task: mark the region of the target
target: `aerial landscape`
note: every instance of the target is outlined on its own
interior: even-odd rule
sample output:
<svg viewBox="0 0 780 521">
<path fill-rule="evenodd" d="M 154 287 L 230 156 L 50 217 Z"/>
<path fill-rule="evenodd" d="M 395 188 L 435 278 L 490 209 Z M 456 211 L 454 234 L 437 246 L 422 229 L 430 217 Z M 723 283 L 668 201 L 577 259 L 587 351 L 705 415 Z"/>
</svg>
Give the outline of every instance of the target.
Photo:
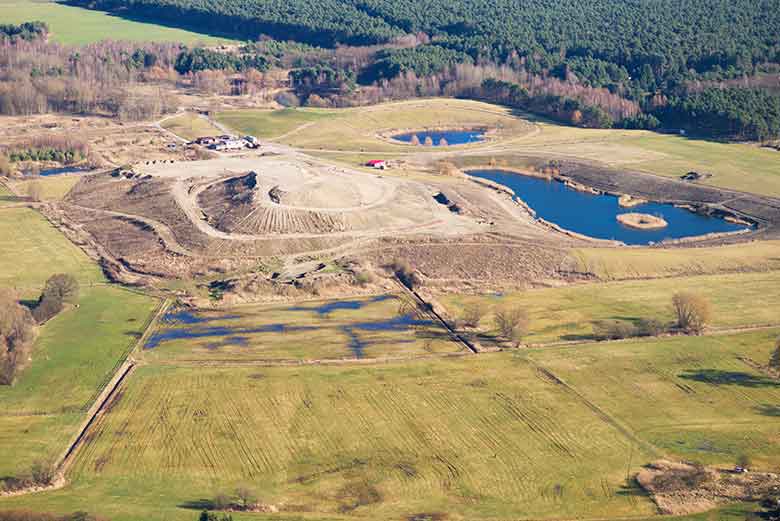
<svg viewBox="0 0 780 521">
<path fill-rule="evenodd" d="M 0 0 L 0 521 L 550 521 L 577 520 L 780 521 L 780 0 L 599 0 L 542 2 L 443 0 Z"/>
</svg>

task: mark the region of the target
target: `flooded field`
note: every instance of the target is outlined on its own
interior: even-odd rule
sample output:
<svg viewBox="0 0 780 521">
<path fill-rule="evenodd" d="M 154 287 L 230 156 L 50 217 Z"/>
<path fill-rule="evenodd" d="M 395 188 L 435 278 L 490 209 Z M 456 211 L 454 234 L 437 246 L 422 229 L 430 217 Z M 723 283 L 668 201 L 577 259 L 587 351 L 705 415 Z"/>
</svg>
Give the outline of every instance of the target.
<svg viewBox="0 0 780 521">
<path fill-rule="evenodd" d="M 148 357 L 164 359 L 211 360 L 230 359 L 287 360 L 398 357 L 429 353 L 458 351 L 461 347 L 452 341 L 441 326 L 401 297 L 393 294 L 358 299 L 323 301 L 292 305 L 244 307 L 228 311 L 173 309 L 162 318 L 157 329 L 143 345 Z"/>
</svg>

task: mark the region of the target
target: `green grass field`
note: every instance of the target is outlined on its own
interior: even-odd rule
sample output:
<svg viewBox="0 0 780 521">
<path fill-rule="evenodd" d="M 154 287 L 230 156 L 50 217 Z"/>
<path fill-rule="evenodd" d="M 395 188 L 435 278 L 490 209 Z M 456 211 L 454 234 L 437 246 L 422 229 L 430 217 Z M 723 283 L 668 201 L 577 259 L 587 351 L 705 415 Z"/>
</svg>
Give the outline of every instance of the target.
<svg viewBox="0 0 780 521">
<path fill-rule="evenodd" d="M 333 111 L 314 109 L 297 109 L 290 108 L 277 110 L 242 110 L 222 112 L 215 116 L 220 123 L 243 133 L 266 139 L 278 138 L 303 126 L 327 119 L 335 115 Z"/>
<path fill-rule="evenodd" d="M 37 297 L 47 278 L 56 273 L 68 273 L 73 275 L 84 285 L 105 280 L 101 271 L 81 250 L 71 243 L 42 216 L 33 210 L 26 208 L 3 209 L 0 215 L 0 237 L 4 246 L 0 249 L 0 285 L 15 288 L 24 298 Z"/>
<path fill-rule="evenodd" d="M 518 306 L 526 310 L 530 319 L 529 333 L 524 337 L 524 342 L 539 343 L 593 338 L 593 323 L 598 320 L 615 319 L 637 322 L 644 318 L 654 318 L 671 325 L 674 321 L 671 299 L 675 292 L 686 291 L 702 295 L 711 303 L 712 313 L 711 328 L 729 328 L 753 325 L 780 325 L 780 271 L 773 272 L 715 275 L 575 285 L 556 288 L 533 289 L 527 291 L 500 295 L 468 296 L 448 295 L 439 299 L 453 316 L 462 318 L 465 306 L 478 302 L 487 313 L 480 322 L 481 329 L 489 334 L 495 334 L 492 311 L 504 307 Z"/>
<path fill-rule="evenodd" d="M 177 318 L 175 310 L 165 317 L 147 343 L 144 355 L 146 361 L 185 361 L 309 360 L 399 357 L 461 351 L 462 346 L 452 341 L 442 327 L 430 321 L 429 317 L 420 317 L 418 323 L 409 323 L 399 318 L 399 312 L 406 316 L 408 309 L 402 306 L 402 299 L 394 296 L 349 300 L 336 300 L 269 306 L 245 306 L 218 312 L 203 311 Z"/>
<path fill-rule="evenodd" d="M 50 37 L 53 41 L 69 45 L 83 45 L 107 39 L 144 42 L 149 41 L 166 41 L 190 44 L 201 42 L 209 44 L 228 43 L 232 40 L 151 23 L 139 22 L 125 19 L 102 12 L 62 4 L 47 0 L 0 0 L 0 19 L 4 23 L 12 23 L 17 24 L 29 21 L 43 21 L 48 24 L 52 33 Z"/>
<path fill-rule="evenodd" d="M 683 337 L 501 353 L 455 359 L 349 367 L 141 367 L 99 425 L 89 443 L 80 450 L 66 488 L 44 494 L 0 500 L 7 508 L 35 506 L 39 510 L 66 512 L 83 505 L 99 505 L 98 512 L 118 521 L 134 519 L 193 519 L 204 500 L 239 486 L 250 486 L 264 503 L 278 506 L 281 512 L 251 519 L 409 519 L 416 513 L 444 512 L 452 520 L 651 517 L 656 510 L 649 500 L 626 485 L 626 476 L 661 455 L 729 466 L 740 453 L 749 455 L 757 468 L 776 468 L 780 461 L 776 446 L 780 431 L 780 385 L 737 357 L 765 363 L 780 329 L 713 337 Z M 681 518 L 688 520 L 738 519 L 744 508 L 725 507 L 719 511 Z"/>
<path fill-rule="evenodd" d="M 189 112 L 172 118 L 166 119 L 161 126 L 177 135 L 189 140 L 193 140 L 199 137 L 220 135 L 222 132 L 211 124 L 208 120 L 195 114 Z"/>
<path fill-rule="evenodd" d="M 496 519 L 590 515 L 652 514 L 654 508 L 646 498 L 625 493 L 625 473 L 649 457 L 569 392 L 544 378 L 524 360 L 503 355 L 412 364 L 354 368 L 330 367 L 205 369 L 143 368 L 136 372 L 130 385 L 80 455 L 72 473 L 73 486 L 37 497 L 10 500 L 9 505 L 35 504 L 43 510 L 69 510 L 78 504 L 95 504 L 111 519 L 193 519 L 198 511 L 179 508 L 246 483 L 256 489 L 264 502 L 280 506 L 287 516 L 322 518 L 403 519 L 420 512 L 446 512 L 454 519 Z M 133 495 L 133 505 L 111 497 Z"/>
<path fill-rule="evenodd" d="M 780 330 L 775 329 L 727 336 L 667 338 L 659 340 L 615 343 L 531 351 L 529 356 L 575 389 L 590 401 L 667 454 L 706 463 L 730 465 L 740 453 L 748 454 L 758 468 L 776 469 L 780 462 L 777 444 L 780 437 L 780 382 L 757 371 L 737 357 L 743 357 L 761 365 L 766 364 Z"/>
<path fill-rule="evenodd" d="M 500 128 L 497 139 L 520 136 L 531 131 L 531 125 L 521 119 L 512 117 L 507 109 L 479 102 L 444 99 L 431 99 L 385 104 L 367 107 L 343 109 L 288 109 L 281 111 L 245 111 L 227 112 L 217 115 L 220 122 L 244 132 L 278 140 L 282 143 L 301 148 L 317 150 L 386 152 L 392 154 L 404 154 L 416 151 L 421 151 L 422 147 L 395 143 L 381 138 L 378 134 L 395 130 L 443 127 L 468 127 L 486 126 L 492 128 Z M 479 145 L 469 145 L 458 149 L 473 149 Z"/>
<path fill-rule="evenodd" d="M 79 180 L 79 175 L 62 175 L 58 176 L 37 177 L 30 179 L 11 181 L 13 187 L 16 192 L 23 195 L 28 194 L 31 184 L 37 184 L 40 188 L 41 199 L 45 201 L 57 201 L 63 199 L 71 189 Z"/>
<path fill-rule="evenodd" d="M 26 470 L 36 460 L 53 460 L 65 447 L 67 442 L 84 418 L 96 395 L 111 376 L 115 367 L 145 328 L 147 320 L 157 303 L 154 299 L 112 286 L 104 285 L 82 289 L 77 307 L 66 310 L 41 328 L 33 350 L 32 360 L 12 387 L 0 386 L 0 476 Z"/>
<path fill-rule="evenodd" d="M 573 267 L 576 271 L 591 273 L 602 280 L 614 280 L 655 277 L 681 276 L 699 274 L 730 273 L 776 270 L 780 269 L 780 241 L 756 241 L 747 243 L 711 247 L 658 249 L 636 248 L 586 248 L 574 250 L 571 255 L 574 262 Z"/>
</svg>

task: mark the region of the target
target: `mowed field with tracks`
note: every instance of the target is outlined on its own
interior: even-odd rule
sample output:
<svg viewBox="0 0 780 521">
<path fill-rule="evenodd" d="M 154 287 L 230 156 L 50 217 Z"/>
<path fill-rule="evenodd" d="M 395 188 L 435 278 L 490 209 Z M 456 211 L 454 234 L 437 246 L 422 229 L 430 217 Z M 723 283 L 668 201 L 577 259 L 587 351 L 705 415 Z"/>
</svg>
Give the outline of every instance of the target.
<svg viewBox="0 0 780 521">
<path fill-rule="evenodd" d="M 101 512 L 115 520 L 136 518 L 189 519 L 216 495 L 246 484 L 255 486 L 262 502 L 281 511 L 252 519 L 411 519 L 419 513 L 445 513 L 448 519 L 540 519 L 621 517 L 652 518 L 653 503 L 633 488 L 630 477 L 640 466 L 662 455 L 729 466 L 739 454 L 748 454 L 759 468 L 773 468 L 780 463 L 775 447 L 780 433 L 780 386 L 744 361 L 762 361 L 780 331 L 776 329 L 723 336 L 687 337 L 548 348 L 463 358 L 352 367 L 143 367 L 137 370 L 77 455 L 67 488 L 34 498 L 36 506 L 63 512 L 85 503 L 100 503 Z M 32 498 L 16 498 L 9 504 L 28 505 Z M 131 507 L 120 499 L 128 494 L 136 498 Z"/>
</svg>

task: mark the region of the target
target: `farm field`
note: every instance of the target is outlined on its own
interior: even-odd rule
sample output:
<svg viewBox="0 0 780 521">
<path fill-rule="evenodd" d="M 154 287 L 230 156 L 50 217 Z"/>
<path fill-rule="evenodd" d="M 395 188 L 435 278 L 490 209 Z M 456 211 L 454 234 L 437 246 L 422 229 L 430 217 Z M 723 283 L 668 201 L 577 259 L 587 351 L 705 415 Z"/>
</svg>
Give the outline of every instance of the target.
<svg viewBox="0 0 780 521">
<path fill-rule="evenodd" d="M 140 368 L 72 467 L 72 486 L 33 498 L 12 498 L 7 504 L 19 507 L 34 501 L 38 509 L 64 511 L 83 503 L 100 504 L 102 514 L 121 521 L 153 512 L 156 519 L 192 519 L 198 511 L 185 508 L 242 484 L 254 485 L 263 503 L 276 505 L 286 515 L 326 518 L 405 519 L 420 512 L 446 512 L 450 519 L 496 519 L 559 516 L 649 515 L 655 510 L 649 500 L 626 489 L 626 474 L 651 457 L 564 388 L 553 383 L 522 358 L 505 355 L 398 365 L 351 367 L 238 368 Z M 130 494 L 135 498 L 132 506 L 110 497 Z"/>
<path fill-rule="evenodd" d="M 777 270 L 780 269 L 780 241 L 756 241 L 754 242 L 713 247 L 652 249 L 642 248 L 583 248 L 574 250 L 570 253 L 576 271 L 591 273 L 601 280 L 614 280 L 721 273 Z"/>
<path fill-rule="evenodd" d="M 757 468 L 776 469 L 780 462 L 777 441 L 780 436 L 780 383 L 753 368 L 753 364 L 766 364 L 780 329 L 775 329 L 724 336 L 682 337 L 529 351 L 528 356 L 578 391 L 583 396 L 620 421 L 642 438 L 668 454 L 705 463 L 730 465 L 740 453 L 748 453 Z"/>
<path fill-rule="evenodd" d="M 51 460 L 64 449 L 65 445 L 85 416 L 100 389 L 112 375 L 116 366 L 146 327 L 148 318 L 157 304 L 157 300 L 113 286 L 101 285 L 81 288 L 78 306 L 64 311 L 41 328 L 33 350 L 32 360 L 22 373 L 13 387 L 0 386 L 0 475 L 9 475 L 27 469 L 37 460 Z"/>
<path fill-rule="evenodd" d="M 497 295 L 471 296 L 446 295 L 439 299 L 454 317 L 462 317 L 464 308 L 470 304 L 479 303 L 485 311 L 507 306 L 519 306 L 527 311 L 530 319 L 530 329 L 523 342 L 538 343 L 573 340 L 585 340 L 593 338 L 593 323 L 600 320 L 617 319 L 636 323 L 641 319 L 656 319 L 668 324 L 674 321 L 671 299 L 674 292 L 687 291 L 702 295 L 712 304 L 712 328 L 728 328 L 752 325 L 780 325 L 780 271 L 700 276 L 575 285 L 556 288 L 533 289 L 522 292 Z M 480 323 L 481 330 L 493 333 L 492 313 L 487 313 Z"/>
<path fill-rule="evenodd" d="M 214 136 L 222 133 L 206 119 L 195 114 L 189 113 L 184 114 L 170 118 L 164 120 L 161 124 L 163 128 L 172 132 L 177 135 L 189 140 L 193 140 L 199 137 L 206 136 Z"/>
<path fill-rule="evenodd" d="M 33 210 L 26 208 L 10 208 L 2 210 L 0 217 L 0 235 L 3 239 L 3 248 L 0 248 L 0 285 L 14 288 L 25 298 L 37 297 L 46 279 L 54 273 L 68 273 L 74 275 L 82 285 L 105 281 L 104 277 L 98 266 L 94 263 L 78 248 L 69 241 L 42 216 Z"/>
<path fill-rule="evenodd" d="M 197 311 L 171 310 L 164 316 L 144 346 L 144 358 L 148 361 L 197 361 L 304 360 L 400 357 L 461 351 L 462 346 L 452 341 L 445 330 L 426 316 L 411 316 L 412 311 L 401 297 L 387 295 L 348 300 L 336 300 L 267 306 L 246 306 L 220 311 Z"/>
<path fill-rule="evenodd" d="M 190 44 L 201 42 L 209 44 L 228 42 L 232 40 L 165 26 L 153 23 L 139 22 L 111 15 L 107 13 L 68 5 L 48 0 L 0 0 L 0 21 L 17 24 L 30 21 L 43 21 L 49 25 L 51 32 L 50 38 L 54 41 L 69 45 L 84 45 L 107 39 L 113 40 L 146 41 L 166 41 Z"/>
</svg>

